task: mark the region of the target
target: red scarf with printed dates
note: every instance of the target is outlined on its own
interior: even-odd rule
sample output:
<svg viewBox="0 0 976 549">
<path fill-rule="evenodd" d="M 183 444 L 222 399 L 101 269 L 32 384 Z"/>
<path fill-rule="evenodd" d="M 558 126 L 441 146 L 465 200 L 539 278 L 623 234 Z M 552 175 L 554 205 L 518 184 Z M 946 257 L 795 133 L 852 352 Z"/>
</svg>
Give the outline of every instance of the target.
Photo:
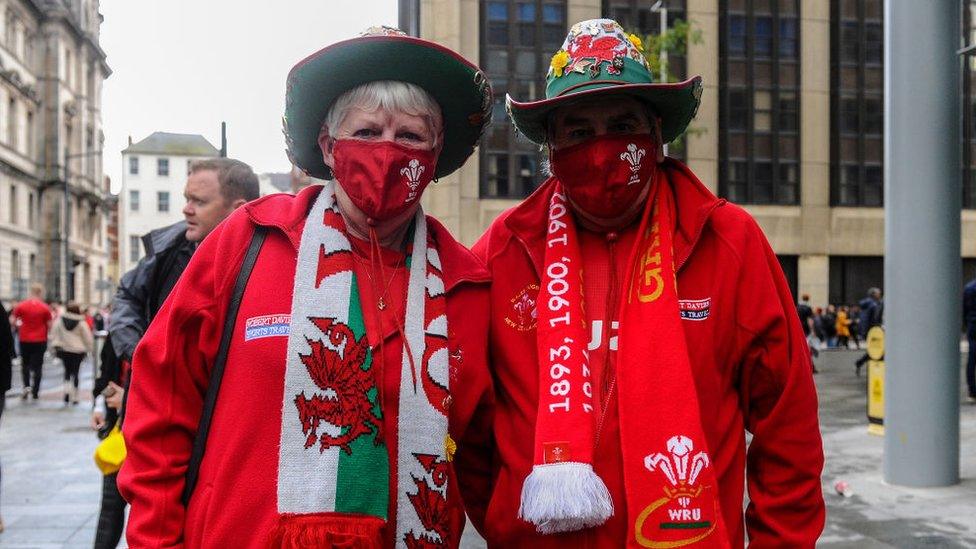
<svg viewBox="0 0 976 549">
<path fill-rule="evenodd" d="M 633 266 L 622 294 L 617 375 L 618 400 L 628 522 L 628 547 L 729 546 L 719 507 L 718 489 L 701 424 L 698 401 L 679 311 L 672 243 L 674 200 L 669 185 L 654 183 L 628 264 Z M 561 187 L 557 187 L 550 201 L 548 229 L 538 309 L 539 402 L 536 427 L 533 470 L 523 486 L 521 517 L 535 524 L 541 534 L 577 530 L 602 524 L 613 512 L 612 503 L 602 500 L 607 488 L 592 469 L 595 423 L 587 353 L 581 270 L 584 266 L 573 219 Z"/>
</svg>

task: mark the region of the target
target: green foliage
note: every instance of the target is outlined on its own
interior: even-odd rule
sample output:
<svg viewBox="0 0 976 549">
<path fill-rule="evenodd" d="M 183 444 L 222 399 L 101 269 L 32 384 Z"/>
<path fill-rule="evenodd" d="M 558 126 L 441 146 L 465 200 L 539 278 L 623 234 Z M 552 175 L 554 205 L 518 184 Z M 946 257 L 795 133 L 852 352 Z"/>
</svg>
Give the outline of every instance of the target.
<svg viewBox="0 0 976 549">
<path fill-rule="evenodd" d="M 693 44 L 699 44 L 703 41 L 701 29 L 693 29 L 689 22 L 679 19 L 662 34 L 650 34 L 642 36 L 645 57 L 654 76 L 659 79 L 661 72 L 661 61 L 660 57 L 662 49 L 670 55 L 686 56 L 689 42 Z M 672 71 L 669 65 L 667 73 L 667 82 L 678 82 L 678 78 Z"/>
</svg>

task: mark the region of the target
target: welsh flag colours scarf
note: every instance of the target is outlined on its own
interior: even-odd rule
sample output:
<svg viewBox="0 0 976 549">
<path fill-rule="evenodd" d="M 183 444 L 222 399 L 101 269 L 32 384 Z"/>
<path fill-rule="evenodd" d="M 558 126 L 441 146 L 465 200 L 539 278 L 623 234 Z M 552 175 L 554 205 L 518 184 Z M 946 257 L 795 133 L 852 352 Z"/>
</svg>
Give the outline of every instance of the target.
<svg viewBox="0 0 976 549">
<path fill-rule="evenodd" d="M 333 182 L 325 185 L 312 207 L 302 234 L 295 277 L 282 410 L 278 482 L 279 522 L 268 543 L 274 547 L 336 546 L 362 548 L 383 546 L 382 532 L 388 518 L 389 489 L 396 490 L 395 545 L 440 547 L 448 544 L 447 482 L 450 441 L 445 403 L 448 392 L 447 319 L 438 252 L 427 236 L 426 219 L 422 211 L 417 211 L 409 269 L 397 430 L 397 478 L 391 482 L 386 441 L 382 431 L 383 413 L 378 377 L 367 339 L 350 244 L 334 199 Z"/>
<path fill-rule="evenodd" d="M 633 265 L 622 294 L 616 375 L 628 522 L 627 547 L 728 546 L 717 493 L 718 489 L 701 424 L 698 401 L 679 313 L 673 252 L 674 202 L 670 187 L 659 172 L 642 217 L 637 239 L 628 264 Z M 575 226 L 561 184 L 551 196 L 538 315 L 539 395 L 533 469 L 523 485 L 520 516 L 544 534 L 573 531 L 603 524 L 615 511 L 606 486 L 593 469 L 595 417 L 588 360 L 581 271 L 583 264 Z"/>
</svg>

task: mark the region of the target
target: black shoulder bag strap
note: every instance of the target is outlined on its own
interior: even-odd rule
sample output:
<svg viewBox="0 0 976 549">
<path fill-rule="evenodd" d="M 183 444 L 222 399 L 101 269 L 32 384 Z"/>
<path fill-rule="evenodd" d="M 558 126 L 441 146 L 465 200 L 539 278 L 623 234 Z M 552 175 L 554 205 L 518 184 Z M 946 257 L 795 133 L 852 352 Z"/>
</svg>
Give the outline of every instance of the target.
<svg viewBox="0 0 976 549">
<path fill-rule="evenodd" d="M 211 373 L 210 380 L 205 397 L 201 416 L 186 474 L 182 500 L 184 506 L 188 505 L 198 479 L 199 470 L 206 446 L 210 425 L 217 399 L 239 309 L 246 286 L 267 233 L 267 227 L 256 226 L 235 283 L 234 292 L 228 306 L 219 347 Z"/>
</svg>

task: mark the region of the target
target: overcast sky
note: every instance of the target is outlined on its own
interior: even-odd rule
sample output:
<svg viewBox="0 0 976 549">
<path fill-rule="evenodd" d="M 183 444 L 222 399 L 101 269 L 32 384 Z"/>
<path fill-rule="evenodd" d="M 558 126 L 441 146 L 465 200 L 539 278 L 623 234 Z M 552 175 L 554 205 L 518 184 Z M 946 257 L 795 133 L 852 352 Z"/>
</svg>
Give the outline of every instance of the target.
<svg viewBox="0 0 976 549">
<path fill-rule="evenodd" d="M 101 29 L 101 44 L 113 73 L 105 82 L 103 94 L 104 166 L 116 192 L 120 184 L 122 167 L 121 150 L 126 147 L 129 135 L 137 142 L 155 131 L 201 134 L 220 148 L 220 121 L 227 121 L 229 156 L 248 162 L 257 172 L 289 171 L 281 129 L 286 75 L 292 66 L 307 55 L 331 43 L 354 36 L 371 25 L 396 25 L 396 0 L 294 0 L 243 2 L 236 0 L 102 0 L 100 7 L 105 19 Z"/>
</svg>

